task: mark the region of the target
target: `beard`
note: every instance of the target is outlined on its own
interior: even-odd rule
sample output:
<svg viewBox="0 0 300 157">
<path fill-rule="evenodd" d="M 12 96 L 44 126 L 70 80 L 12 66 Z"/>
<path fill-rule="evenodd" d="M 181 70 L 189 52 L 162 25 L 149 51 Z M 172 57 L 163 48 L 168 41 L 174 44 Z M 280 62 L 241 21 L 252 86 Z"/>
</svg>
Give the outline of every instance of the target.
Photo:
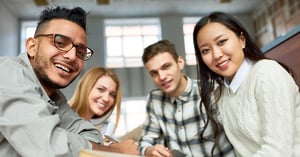
<svg viewBox="0 0 300 157">
<path fill-rule="evenodd" d="M 41 84 L 46 87 L 55 89 L 59 89 L 67 87 L 70 84 L 74 81 L 76 77 L 73 78 L 68 84 L 64 85 L 62 85 L 56 82 L 50 78 L 48 76 L 46 73 L 45 68 L 46 70 L 49 66 L 49 64 L 43 56 L 38 53 L 35 59 L 33 61 L 35 66 L 33 68 L 34 71 Z"/>
</svg>

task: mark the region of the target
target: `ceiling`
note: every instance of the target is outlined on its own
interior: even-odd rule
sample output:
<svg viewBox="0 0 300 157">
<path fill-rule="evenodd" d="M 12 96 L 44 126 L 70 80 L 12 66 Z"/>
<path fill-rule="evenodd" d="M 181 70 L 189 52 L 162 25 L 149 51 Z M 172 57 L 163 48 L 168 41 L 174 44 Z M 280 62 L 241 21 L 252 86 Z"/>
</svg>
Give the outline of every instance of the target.
<svg viewBox="0 0 300 157">
<path fill-rule="evenodd" d="M 48 6 L 53 6 L 60 5 L 68 7 L 80 6 L 90 13 L 92 15 L 107 17 L 122 17 L 126 16 L 132 17 L 136 16 L 141 17 L 145 16 L 168 15 L 178 14 L 188 16 L 203 14 L 206 14 L 213 11 L 221 11 L 238 14 L 239 13 L 252 13 L 255 8 L 260 5 L 264 1 L 258 0 L 231 0 L 231 2 L 225 3 L 220 2 L 224 0 L 110 0 L 110 4 L 106 5 L 101 5 L 97 4 L 97 0 L 48 0 L 49 4 Z M 33 0 L 0 0 L 0 4 L 8 9 L 11 13 L 17 17 L 22 19 L 37 18 L 39 14 L 46 6 L 36 6 Z"/>
</svg>

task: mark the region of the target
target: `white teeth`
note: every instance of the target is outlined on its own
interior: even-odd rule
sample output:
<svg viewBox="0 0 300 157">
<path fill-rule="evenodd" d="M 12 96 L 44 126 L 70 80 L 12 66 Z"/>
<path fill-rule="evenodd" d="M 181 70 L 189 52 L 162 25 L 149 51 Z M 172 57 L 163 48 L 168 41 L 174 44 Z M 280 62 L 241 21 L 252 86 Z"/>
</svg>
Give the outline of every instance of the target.
<svg viewBox="0 0 300 157">
<path fill-rule="evenodd" d="M 220 64 L 218 64 L 218 67 L 220 67 L 226 64 L 228 62 L 226 61 L 225 61 Z"/>
<path fill-rule="evenodd" d="M 71 70 L 66 67 L 60 64 L 55 64 L 55 66 L 67 72 L 71 72 L 69 71 Z"/>
<path fill-rule="evenodd" d="M 102 107 L 103 107 L 107 106 L 99 102 L 96 103 Z"/>
</svg>

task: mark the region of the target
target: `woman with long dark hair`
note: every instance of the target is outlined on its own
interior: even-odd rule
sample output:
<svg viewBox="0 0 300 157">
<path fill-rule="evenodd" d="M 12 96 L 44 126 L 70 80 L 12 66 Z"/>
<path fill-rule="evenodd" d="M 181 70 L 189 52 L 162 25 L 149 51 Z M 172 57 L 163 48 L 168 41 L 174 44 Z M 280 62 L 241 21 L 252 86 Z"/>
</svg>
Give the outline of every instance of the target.
<svg viewBox="0 0 300 157">
<path fill-rule="evenodd" d="M 228 14 L 220 12 L 214 12 L 200 19 L 194 28 L 193 39 L 197 64 L 198 77 L 200 81 L 199 86 L 201 98 L 209 120 L 206 122 L 206 126 L 210 123 L 214 124 L 215 138 L 224 130 L 228 138 L 232 144 L 238 156 L 247 157 L 264 157 L 268 156 L 277 157 L 286 157 L 299 156 L 300 126 L 300 97 L 299 90 L 292 76 L 282 65 L 275 61 L 266 58 L 250 36 L 246 30 L 236 18 Z"/>
</svg>

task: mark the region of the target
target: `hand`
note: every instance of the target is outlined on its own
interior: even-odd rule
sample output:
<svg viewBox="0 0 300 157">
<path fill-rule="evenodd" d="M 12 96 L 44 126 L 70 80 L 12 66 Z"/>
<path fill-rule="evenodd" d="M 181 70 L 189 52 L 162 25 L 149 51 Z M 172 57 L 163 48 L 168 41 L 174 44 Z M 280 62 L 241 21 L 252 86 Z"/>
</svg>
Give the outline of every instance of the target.
<svg viewBox="0 0 300 157">
<path fill-rule="evenodd" d="M 124 140 L 126 141 L 122 141 L 118 143 L 113 143 L 108 146 L 115 150 L 117 150 L 117 152 L 122 153 L 135 155 L 139 155 L 138 147 L 133 140 Z"/>
<path fill-rule="evenodd" d="M 119 140 L 116 139 L 108 135 L 104 135 L 103 139 L 104 145 L 108 146 L 109 145 L 113 143 L 119 143 Z"/>
<path fill-rule="evenodd" d="M 156 146 L 151 146 L 146 149 L 145 154 L 146 157 L 171 157 L 171 155 L 168 148 L 167 148 L 162 145 L 154 145 Z"/>
</svg>

